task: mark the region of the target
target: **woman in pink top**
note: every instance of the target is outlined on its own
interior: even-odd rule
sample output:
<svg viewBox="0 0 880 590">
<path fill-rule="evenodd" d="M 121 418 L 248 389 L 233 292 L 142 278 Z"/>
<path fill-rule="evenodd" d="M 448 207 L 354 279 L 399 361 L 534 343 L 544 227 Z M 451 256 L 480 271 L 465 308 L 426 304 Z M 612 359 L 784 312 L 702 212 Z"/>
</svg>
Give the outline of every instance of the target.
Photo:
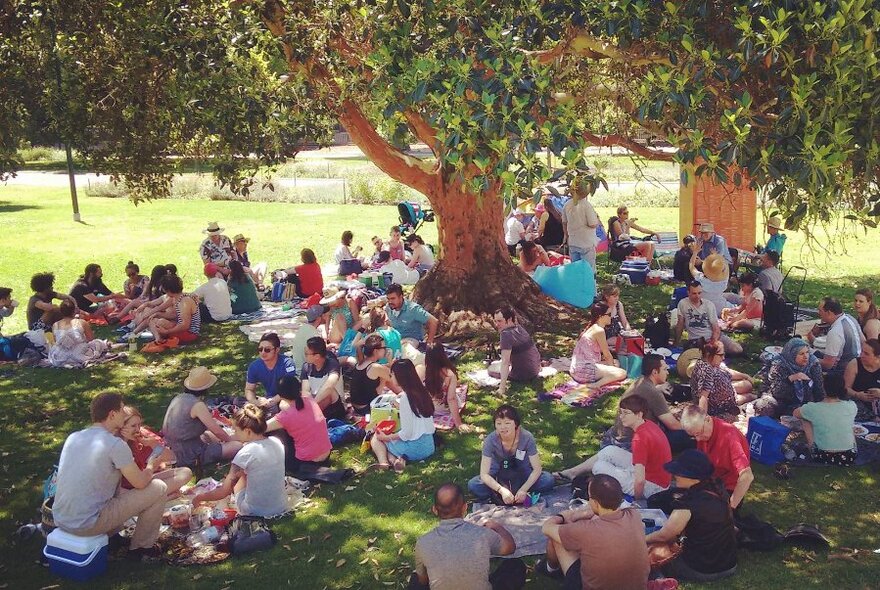
<svg viewBox="0 0 880 590">
<path fill-rule="evenodd" d="M 400 260 L 406 262 L 406 256 L 404 244 L 401 238 L 400 228 L 397 226 L 392 226 L 389 234 L 390 238 L 387 244 L 387 249 L 389 252 L 392 260 Z"/>
<path fill-rule="evenodd" d="M 605 329 L 611 322 L 611 314 L 607 304 L 603 302 L 597 302 L 590 309 L 590 319 L 587 326 L 578 339 L 572 357 L 570 368 L 570 374 L 575 381 L 587 384 L 591 388 L 597 388 L 616 381 L 621 381 L 626 378 L 626 371 L 619 367 L 611 354 L 606 340 Z"/>
<path fill-rule="evenodd" d="M 276 390 L 282 399 L 281 404 L 282 411 L 267 422 L 267 432 L 282 430 L 290 437 L 289 441 L 284 435 L 280 437 L 285 444 L 285 464 L 288 471 L 296 471 L 305 464 L 326 465 L 332 448 L 325 418 L 320 407 L 311 396 L 303 396 L 300 381 L 294 375 L 279 377 Z"/>
</svg>

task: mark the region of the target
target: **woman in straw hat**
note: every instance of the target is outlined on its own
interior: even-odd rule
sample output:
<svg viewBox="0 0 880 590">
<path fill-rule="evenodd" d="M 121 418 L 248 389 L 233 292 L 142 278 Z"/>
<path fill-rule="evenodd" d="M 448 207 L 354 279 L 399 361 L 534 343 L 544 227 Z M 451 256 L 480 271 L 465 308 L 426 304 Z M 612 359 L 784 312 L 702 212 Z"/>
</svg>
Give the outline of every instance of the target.
<svg viewBox="0 0 880 590">
<path fill-rule="evenodd" d="M 183 383 L 184 391 L 176 395 L 171 401 L 166 411 L 162 429 L 168 445 L 177 457 L 178 465 L 183 466 L 203 465 L 234 457 L 241 447 L 241 443 L 230 436 L 214 418 L 201 397 L 216 383 L 217 377 L 204 367 L 198 366 L 192 369 Z"/>
<path fill-rule="evenodd" d="M 723 297 L 728 285 L 729 275 L 729 266 L 726 260 L 718 253 L 710 254 L 702 263 L 702 271 L 697 269 L 699 251 L 695 251 L 692 256 L 689 264 L 690 270 L 696 281 L 700 283 L 703 291 L 703 298 L 713 303 L 720 318 L 722 310 L 733 305 Z"/>
<path fill-rule="evenodd" d="M 787 237 L 785 234 L 780 233 L 782 226 L 781 218 L 777 216 L 771 216 L 767 222 L 767 231 L 770 235 L 765 248 L 766 251 L 775 251 L 781 256 Z"/>
<path fill-rule="evenodd" d="M 264 278 L 267 268 L 267 262 L 258 262 L 252 266 L 248 254 L 247 250 L 250 238 L 238 233 L 233 239 L 233 249 L 231 252 L 231 259 L 239 262 L 245 270 L 246 274 L 253 280 L 257 287 L 262 288 Z"/>
</svg>

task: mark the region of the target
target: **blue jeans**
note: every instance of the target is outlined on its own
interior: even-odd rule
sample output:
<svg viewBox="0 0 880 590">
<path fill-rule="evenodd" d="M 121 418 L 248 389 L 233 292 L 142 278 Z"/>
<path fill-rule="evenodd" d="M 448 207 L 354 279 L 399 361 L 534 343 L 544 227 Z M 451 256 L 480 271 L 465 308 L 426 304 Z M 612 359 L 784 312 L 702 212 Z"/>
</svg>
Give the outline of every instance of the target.
<svg viewBox="0 0 880 590">
<path fill-rule="evenodd" d="M 596 251 L 595 246 L 590 248 L 582 248 L 569 245 L 569 253 L 571 262 L 576 262 L 579 260 L 585 260 L 590 264 L 595 274 L 596 268 Z"/>
<path fill-rule="evenodd" d="M 482 481 L 478 475 L 469 480 L 468 485 L 468 491 L 479 500 L 486 500 L 492 497 L 492 490 L 486 485 Z M 543 471 L 537 480 L 528 491 L 533 492 L 539 492 L 543 493 L 552 490 L 555 484 L 553 476 L 548 471 Z M 516 495 L 517 490 L 509 490 Z"/>
</svg>

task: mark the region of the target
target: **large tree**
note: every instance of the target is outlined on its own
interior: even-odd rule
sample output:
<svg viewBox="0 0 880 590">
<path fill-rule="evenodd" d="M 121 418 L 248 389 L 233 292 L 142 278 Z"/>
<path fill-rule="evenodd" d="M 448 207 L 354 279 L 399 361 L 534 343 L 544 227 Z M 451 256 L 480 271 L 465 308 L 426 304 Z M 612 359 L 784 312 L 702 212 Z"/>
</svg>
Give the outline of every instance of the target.
<svg viewBox="0 0 880 590">
<path fill-rule="evenodd" d="M 677 1 L 407 0 L 189 1 L 156 0 L 130 3 L 96 0 L 86 3 L 52 2 L 58 32 L 52 34 L 82 113 L 80 146 L 96 167 L 129 177 L 139 195 L 160 196 L 174 171 L 169 154 L 213 156 L 219 177 L 246 191 L 250 174 L 293 154 L 301 137 L 321 137 L 333 119 L 341 123 L 368 157 L 390 176 L 424 194 L 438 215 L 440 262 L 417 287 L 416 296 L 437 310 L 488 311 L 503 300 L 537 317 L 537 287 L 511 264 L 501 241 L 504 204 L 552 177 L 538 151 L 550 148 L 569 176 L 579 175 L 595 189 L 601 181 L 590 174 L 583 147 L 616 143 L 653 155 L 628 137 L 635 124 L 676 145 L 685 183 L 693 173 L 762 187 L 792 227 L 833 218 L 842 211 L 861 223 L 873 224 L 878 213 L 878 51 L 874 42 L 880 11 L 865 0 L 803 2 L 792 0 Z M 22 36 L 36 38 L 46 29 L 45 2 L 19 0 L 5 4 L 20 17 Z M 412 136 L 429 146 L 433 157 L 419 160 L 397 148 Z M 8 101 L 0 121 L 25 103 Z"/>
</svg>

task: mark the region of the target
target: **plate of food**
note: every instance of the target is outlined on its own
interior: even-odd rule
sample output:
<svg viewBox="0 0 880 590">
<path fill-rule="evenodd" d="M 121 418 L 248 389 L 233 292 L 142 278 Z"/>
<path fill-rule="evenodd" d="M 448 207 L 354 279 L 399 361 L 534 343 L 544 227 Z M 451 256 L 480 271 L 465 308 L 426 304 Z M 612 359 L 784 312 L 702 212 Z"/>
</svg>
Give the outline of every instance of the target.
<svg viewBox="0 0 880 590">
<path fill-rule="evenodd" d="M 783 346 L 771 346 L 764 347 L 764 351 L 768 353 L 775 354 L 781 354 L 783 350 Z"/>
<path fill-rule="evenodd" d="M 670 349 L 663 347 L 653 350 L 656 354 L 664 356 L 664 357 L 668 357 L 672 355 L 672 351 Z"/>
<path fill-rule="evenodd" d="M 864 426 L 856 423 L 853 427 L 853 431 L 854 435 L 858 436 L 862 436 L 866 435 L 870 432 L 869 429 Z"/>
<path fill-rule="evenodd" d="M 880 443 L 880 433 L 869 433 L 864 436 L 865 440 L 875 443 Z"/>
</svg>

